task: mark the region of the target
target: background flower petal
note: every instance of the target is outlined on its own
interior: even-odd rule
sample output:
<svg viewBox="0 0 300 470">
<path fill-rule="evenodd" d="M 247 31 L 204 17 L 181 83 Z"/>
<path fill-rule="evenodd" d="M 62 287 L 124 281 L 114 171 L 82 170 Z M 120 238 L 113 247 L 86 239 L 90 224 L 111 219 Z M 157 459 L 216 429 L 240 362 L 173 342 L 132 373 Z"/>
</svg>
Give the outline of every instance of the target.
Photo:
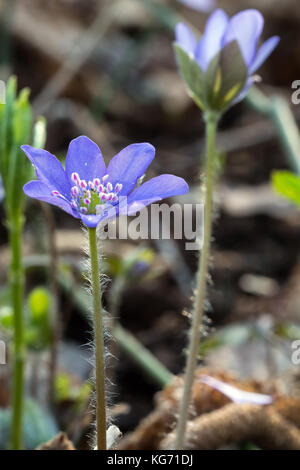
<svg viewBox="0 0 300 470">
<path fill-rule="evenodd" d="M 70 196 L 70 185 L 67 179 L 66 174 L 61 164 L 56 157 L 47 151 L 42 149 L 37 149 L 28 145 L 23 145 L 21 148 L 32 163 L 34 165 L 37 177 L 51 189 L 57 189 L 64 197 L 69 198 Z"/>
<path fill-rule="evenodd" d="M 226 13 L 222 9 L 218 9 L 212 13 L 207 22 L 203 36 L 198 45 L 196 52 L 196 59 L 200 66 L 205 72 L 210 62 L 213 58 L 220 50 L 222 45 L 222 41 L 228 25 L 229 19 Z"/>
<path fill-rule="evenodd" d="M 59 197 L 53 196 L 47 184 L 46 184 L 41 181 L 31 181 L 24 185 L 23 189 L 25 194 L 30 197 L 36 199 L 49 203 L 58 207 L 74 217 L 79 218 L 77 214 L 72 208 L 70 203 Z"/>
<path fill-rule="evenodd" d="M 258 52 L 253 62 L 249 71 L 251 75 L 252 74 L 255 73 L 265 61 L 271 54 L 278 44 L 280 40 L 280 36 L 273 36 L 263 43 Z"/>
<path fill-rule="evenodd" d="M 274 397 L 270 395 L 265 395 L 265 394 L 249 392 L 244 390 L 239 389 L 232 385 L 222 381 L 210 376 L 202 375 L 199 380 L 205 384 L 219 391 L 225 395 L 234 402 L 237 403 L 243 404 L 268 405 L 274 402 Z"/>
<path fill-rule="evenodd" d="M 255 57 L 257 48 L 258 41 L 262 33 L 264 23 L 264 19 L 262 15 L 258 10 L 250 9 L 241 12 L 235 15 L 230 19 L 226 33 L 223 42 L 223 46 L 234 40 L 238 41 L 244 59 L 247 66 L 250 66 Z"/>
<path fill-rule="evenodd" d="M 102 177 L 106 172 L 106 166 L 101 152 L 97 144 L 87 137 L 85 136 L 80 136 L 70 142 L 66 158 L 66 173 L 70 181 L 73 172 L 77 172 L 82 180 L 91 181 L 95 178 Z"/>
<path fill-rule="evenodd" d="M 155 149 L 150 143 L 139 143 L 130 145 L 120 151 L 117 155 L 113 157 L 109 164 L 107 169 L 108 179 L 114 186 L 117 182 L 122 183 L 123 187 L 119 195 L 126 195 L 134 188 L 138 180 L 146 171 L 155 156 Z"/>
<path fill-rule="evenodd" d="M 188 53 L 190 53 L 194 54 L 197 44 L 197 42 L 195 36 L 191 30 L 188 26 L 181 22 L 176 25 L 175 32 L 175 38 L 176 42 L 180 45 L 180 47 Z"/>
<path fill-rule="evenodd" d="M 5 192 L 4 193 L 4 188 L 2 183 L 1 174 L 0 177 L 0 201 L 1 203 L 4 198 Z"/>
<path fill-rule="evenodd" d="M 188 192 L 189 188 L 188 185 L 183 178 L 168 174 L 164 174 L 151 179 L 134 190 L 129 196 L 127 202 L 127 214 L 130 215 L 134 214 L 146 206 L 154 202 L 159 201 L 165 198 L 177 195 L 182 195 Z M 120 213 L 124 213 L 121 206 Z"/>
</svg>

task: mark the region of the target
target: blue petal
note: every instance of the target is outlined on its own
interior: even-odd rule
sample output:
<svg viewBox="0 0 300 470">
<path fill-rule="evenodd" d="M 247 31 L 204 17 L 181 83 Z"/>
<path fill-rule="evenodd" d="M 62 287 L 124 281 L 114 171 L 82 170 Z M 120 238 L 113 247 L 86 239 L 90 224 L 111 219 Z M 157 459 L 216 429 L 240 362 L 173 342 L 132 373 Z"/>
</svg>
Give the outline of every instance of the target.
<svg viewBox="0 0 300 470">
<path fill-rule="evenodd" d="M 274 36 L 265 41 L 260 48 L 251 66 L 249 71 L 251 75 L 252 74 L 255 73 L 265 61 L 271 54 L 278 44 L 280 40 L 280 36 Z"/>
<path fill-rule="evenodd" d="M 45 150 L 35 148 L 28 145 L 23 145 L 21 148 L 34 166 L 36 171 L 37 177 L 51 189 L 55 189 L 59 191 L 62 195 L 69 199 L 70 196 L 70 185 L 67 179 L 66 174 L 61 164 L 56 157 Z"/>
<path fill-rule="evenodd" d="M 210 62 L 213 58 L 220 50 L 222 46 L 222 41 L 228 25 L 229 20 L 227 15 L 222 9 L 218 9 L 212 13 L 207 22 L 203 36 L 198 45 L 196 52 L 196 59 L 200 66 L 205 72 Z"/>
<path fill-rule="evenodd" d="M 72 209 L 71 204 L 67 201 L 59 197 L 53 196 L 47 184 L 46 184 L 41 181 L 30 181 L 23 187 L 24 193 L 28 196 L 32 198 L 37 199 L 49 203 L 58 207 L 74 217 L 79 218 L 76 212 Z"/>
<path fill-rule="evenodd" d="M 192 54 L 194 55 L 197 44 L 196 38 L 195 37 L 193 33 L 189 27 L 183 23 L 178 23 L 176 26 L 175 31 L 175 35 L 176 41 L 181 48 L 188 53 Z"/>
<path fill-rule="evenodd" d="M 242 55 L 247 66 L 250 66 L 255 57 L 257 48 L 258 41 L 262 33 L 264 22 L 262 14 L 258 11 L 253 9 L 249 9 L 241 12 L 232 17 L 230 21 L 223 41 L 223 46 L 234 40 L 237 40 L 241 49 Z"/>
<path fill-rule="evenodd" d="M 77 172 L 82 180 L 91 181 L 94 179 L 102 177 L 106 172 L 105 164 L 99 147 L 91 140 L 85 136 L 81 136 L 71 141 L 69 146 L 66 158 L 66 172 L 69 179 L 71 182 L 71 176 L 73 172 Z"/>
<path fill-rule="evenodd" d="M 107 181 L 110 181 L 114 186 L 117 182 L 122 183 L 123 187 L 119 195 L 127 195 L 135 186 L 138 180 L 146 171 L 155 156 L 155 149 L 150 143 L 139 143 L 130 145 L 120 151 L 117 155 L 113 157 L 108 166 L 107 171 L 108 177 Z"/>
<path fill-rule="evenodd" d="M 134 190 L 129 196 L 127 200 L 127 214 L 132 215 L 144 208 L 146 206 L 154 202 L 159 201 L 165 198 L 177 195 L 182 195 L 188 192 L 189 188 L 184 179 L 170 174 L 164 174 L 151 179 Z M 124 212 L 121 206 L 120 213 Z"/>
</svg>

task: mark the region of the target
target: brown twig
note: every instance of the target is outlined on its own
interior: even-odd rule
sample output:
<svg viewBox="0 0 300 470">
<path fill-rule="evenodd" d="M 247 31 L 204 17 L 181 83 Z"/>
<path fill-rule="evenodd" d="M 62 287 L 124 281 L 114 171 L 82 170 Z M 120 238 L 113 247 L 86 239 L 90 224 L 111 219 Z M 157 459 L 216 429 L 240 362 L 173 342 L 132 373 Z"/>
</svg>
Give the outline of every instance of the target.
<svg viewBox="0 0 300 470">
<path fill-rule="evenodd" d="M 254 405 L 244 405 L 233 403 L 225 406 L 220 409 L 199 417 L 189 422 L 187 428 L 185 449 L 194 450 L 213 450 L 230 444 L 249 440 L 257 444 L 263 449 L 294 450 L 300 450 L 300 431 L 276 412 L 272 407 L 265 407 Z M 159 449 L 173 449 L 175 438 L 175 433 L 173 432 L 160 442 Z"/>
<path fill-rule="evenodd" d="M 59 434 L 49 441 L 39 446 L 36 450 L 75 450 L 75 448 L 73 444 L 68 438 L 66 434 L 62 432 L 59 433 Z"/>
<path fill-rule="evenodd" d="M 193 402 L 189 412 L 188 437 L 187 442 L 188 448 L 198 449 L 213 449 L 243 440 L 250 440 L 264 449 L 291 449 L 300 448 L 300 431 L 296 428 L 300 426 L 300 402 L 298 398 L 282 397 L 277 396 L 274 404 L 269 406 L 239 405 L 231 402 L 227 397 L 196 379 L 203 374 L 212 375 L 218 379 L 250 392 L 264 393 L 263 386 L 254 381 L 240 382 L 230 375 L 223 372 L 212 372 L 204 368 L 199 368 L 196 373 L 196 378 L 193 390 Z M 182 391 L 182 377 L 179 376 L 167 387 L 156 395 L 156 409 L 147 416 L 133 432 L 125 436 L 118 446 L 119 450 L 151 450 L 172 448 L 174 436 L 173 432 L 177 417 L 178 404 Z"/>
</svg>

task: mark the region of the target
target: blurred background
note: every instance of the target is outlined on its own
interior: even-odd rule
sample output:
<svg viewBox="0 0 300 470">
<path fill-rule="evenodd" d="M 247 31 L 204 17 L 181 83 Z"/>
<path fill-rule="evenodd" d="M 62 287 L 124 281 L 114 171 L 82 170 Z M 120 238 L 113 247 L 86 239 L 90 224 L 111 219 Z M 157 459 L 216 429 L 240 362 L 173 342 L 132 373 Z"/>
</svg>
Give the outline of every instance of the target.
<svg viewBox="0 0 300 470">
<path fill-rule="evenodd" d="M 190 193 L 179 199 L 182 203 L 196 202 L 204 151 L 204 127 L 201 114 L 187 94 L 177 70 L 172 46 L 174 26 L 180 18 L 202 31 L 208 11 L 198 11 L 174 0 L 0 0 L 0 78 L 5 81 L 12 73 L 18 77 L 18 86 L 31 88 L 31 101 L 35 115 L 44 115 L 47 120 L 47 149 L 63 160 L 70 140 L 84 133 L 99 145 L 107 162 L 122 148 L 131 143 L 149 141 L 157 148 L 156 158 L 148 172 L 147 178 L 162 173 L 173 173 L 186 179 L 190 186 Z M 258 94 L 227 112 L 221 124 L 218 145 L 220 152 L 220 177 L 214 229 L 212 280 L 209 289 L 210 304 L 201 351 L 202 359 L 207 366 L 233 372 L 241 379 L 249 378 L 271 382 L 278 379 L 284 388 L 290 375 L 297 383 L 297 368 L 291 362 L 291 340 L 300 339 L 299 315 L 300 297 L 300 218 L 298 210 L 275 194 L 270 184 L 272 170 L 296 167 L 291 153 L 280 137 L 277 124 L 281 108 L 275 114 L 262 112 Z M 85 448 L 92 421 L 88 403 L 91 387 L 85 382 L 92 374 L 89 345 L 88 296 L 84 286 L 83 244 L 84 236 L 77 221 L 60 211 L 29 200 L 27 210 L 24 250 L 26 271 L 26 300 L 28 360 L 26 375 L 28 395 L 26 426 L 27 446 L 32 447 L 49 438 L 58 430 L 65 430 L 78 447 Z M 187 326 L 198 253 L 184 250 L 184 240 L 103 241 L 104 271 L 109 278 L 104 297 L 105 306 L 119 322 L 113 324 L 118 340 L 112 343 L 113 358 L 109 362 L 111 409 L 116 423 L 124 433 L 135 428 L 140 420 L 153 409 L 153 395 L 168 381 L 168 371 L 175 375 L 183 370 Z M 258 8 L 265 16 L 264 39 L 278 33 L 282 39 L 279 46 L 260 71 L 263 81 L 258 87 L 267 97 L 281 96 L 291 103 L 292 82 L 300 78 L 300 11 L 297 0 L 275 1 L 216 0 L 231 15 L 244 8 Z M 10 256 L 7 244 L 4 210 L 0 205 L 0 337 L 9 342 L 11 314 L 8 298 L 7 279 Z M 9 403 L 9 367 L 0 364 L 0 448 L 7 435 L 7 407 Z M 137 362 L 135 338 L 152 353 L 164 367 L 159 373 L 155 363 L 150 369 Z M 300 107 L 290 105 L 296 120 L 300 118 Z M 54 405 L 49 410 L 49 394 Z"/>
</svg>

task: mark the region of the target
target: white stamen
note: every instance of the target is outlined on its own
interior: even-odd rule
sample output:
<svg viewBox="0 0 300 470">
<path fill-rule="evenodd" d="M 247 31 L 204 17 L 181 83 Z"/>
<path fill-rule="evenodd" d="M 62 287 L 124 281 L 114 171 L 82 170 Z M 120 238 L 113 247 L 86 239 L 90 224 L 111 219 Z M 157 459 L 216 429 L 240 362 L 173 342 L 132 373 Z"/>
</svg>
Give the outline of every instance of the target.
<svg viewBox="0 0 300 470">
<path fill-rule="evenodd" d="M 123 185 L 121 183 L 117 183 L 115 186 L 115 192 L 118 193 L 122 190 Z"/>
<path fill-rule="evenodd" d="M 73 186 L 71 189 L 71 193 L 74 197 L 78 196 L 79 192 L 78 188 L 77 186 Z"/>
<path fill-rule="evenodd" d="M 96 205 L 95 210 L 96 214 L 102 213 L 105 207 L 105 202 L 116 203 L 118 200 L 118 194 L 122 189 L 122 184 L 120 183 L 115 184 L 115 188 L 113 192 L 113 184 L 108 181 L 109 175 L 107 174 L 100 178 L 93 179 L 93 181 L 81 180 L 79 174 L 75 172 L 71 176 L 74 185 L 71 189 L 71 194 L 72 198 L 71 205 L 74 209 L 79 211 L 83 214 L 91 213 L 91 208 L 89 208 L 92 198 Z M 64 197 L 57 191 L 55 190 L 51 192 L 55 196 Z"/>
<path fill-rule="evenodd" d="M 72 182 L 73 182 L 77 185 L 79 185 L 80 181 L 80 178 L 78 173 L 74 172 L 73 172 L 71 176 L 71 178 Z"/>
</svg>

